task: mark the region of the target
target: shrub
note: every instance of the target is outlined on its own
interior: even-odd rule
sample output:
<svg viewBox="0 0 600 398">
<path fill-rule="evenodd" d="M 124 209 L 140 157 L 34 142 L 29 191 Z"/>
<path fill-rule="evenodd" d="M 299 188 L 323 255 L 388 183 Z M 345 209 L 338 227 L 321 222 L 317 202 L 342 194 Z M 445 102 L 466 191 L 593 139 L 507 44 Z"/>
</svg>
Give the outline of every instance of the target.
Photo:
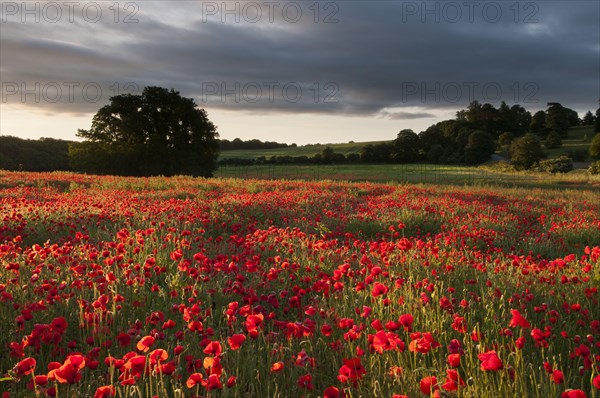
<svg viewBox="0 0 600 398">
<path fill-rule="evenodd" d="M 592 139 L 589 149 L 589 153 L 591 157 L 596 158 L 600 158 L 600 133 L 599 131 Z"/>
<path fill-rule="evenodd" d="M 545 147 L 549 149 L 559 148 L 562 147 L 562 139 L 560 134 L 555 131 L 553 131 L 546 137 L 545 142 Z"/>
<path fill-rule="evenodd" d="M 546 172 L 555 173 L 559 172 L 562 173 L 566 173 L 573 170 L 573 163 L 572 159 L 568 157 L 563 155 L 558 158 L 544 160 L 539 163 L 538 170 Z"/>
<path fill-rule="evenodd" d="M 597 162 L 592 163 L 587 170 L 588 173 L 592 175 L 596 175 L 600 174 L 600 161 L 595 161 Z"/>
<path fill-rule="evenodd" d="M 510 149 L 511 159 L 511 163 L 518 170 L 526 170 L 531 168 L 545 157 L 539 138 L 533 134 L 526 134 L 526 135 L 513 141 Z"/>
<path fill-rule="evenodd" d="M 515 138 L 514 134 L 510 132 L 503 132 L 499 137 L 499 144 L 502 146 L 509 146 Z"/>
</svg>

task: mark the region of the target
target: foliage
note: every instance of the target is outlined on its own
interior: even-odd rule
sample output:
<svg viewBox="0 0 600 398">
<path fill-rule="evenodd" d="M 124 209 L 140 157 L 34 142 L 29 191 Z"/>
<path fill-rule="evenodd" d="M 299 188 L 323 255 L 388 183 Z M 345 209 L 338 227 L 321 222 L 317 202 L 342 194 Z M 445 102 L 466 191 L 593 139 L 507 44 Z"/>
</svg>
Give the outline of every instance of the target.
<svg viewBox="0 0 600 398">
<path fill-rule="evenodd" d="M 569 126 L 570 127 L 579 125 L 579 119 L 577 114 L 574 110 L 564 107 L 558 103 L 550 103 L 546 115 L 546 126 L 549 131 L 558 133 L 562 137 L 566 137 Z"/>
<path fill-rule="evenodd" d="M 589 153 L 591 157 L 600 159 L 600 133 L 599 131 L 592 139 L 589 149 Z"/>
<path fill-rule="evenodd" d="M 517 170 L 526 170 L 531 168 L 545 157 L 539 138 L 532 134 L 526 134 L 526 135 L 513 141 L 510 148 L 511 164 L 513 164 Z"/>
<path fill-rule="evenodd" d="M 68 155 L 68 149 L 69 141 L 50 138 L 42 138 L 38 140 L 23 139 L 11 136 L 0 136 L 0 169 L 8 170 L 39 171 L 70 170 Z"/>
<path fill-rule="evenodd" d="M 399 132 L 393 143 L 394 149 L 393 147 L 392 157 L 395 162 L 400 163 L 413 163 L 419 159 L 419 153 L 420 145 L 419 136 L 410 129 L 404 129 Z"/>
<path fill-rule="evenodd" d="M 551 159 L 543 160 L 539 162 L 538 170 L 551 173 L 565 173 L 569 172 L 573 170 L 573 160 L 566 156 L 560 156 L 562 157 Z"/>
<path fill-rule="evenodd" d="M 545 147 L 549 149 L 553 149 L 562 147 L 562 140 L 561 136 L 558 132 L 554 131 L 551 131 L 546 137 L 545 141 L 544 142 Z"/>
<path fill-rule="evenodd" d="M 591 164 L 587 170 L 588 173 L 592 175 L 600 175 L 600 160 Z"/>
<path fill-rule="evenodd" d="M 596 120 L 596 118 L 592 112 L 588 110 L 584 116 L 582 120 L 582 121 L 581 125 L 588 126 L 592 126 L 595 124 Z"/>
<path fill-rule="evenodd" d="M 510 145 L 515 138 L 514 134 L 511 132 L 503 132 L 499 137 L 499 144 L 502 146 L 510 146 Z"/>
<path fill-rule="evenodd" d="M 219 147 L 221 151 L 227 150 L 270 149 L 278 148 L 297 147 L 296 144 L 287 145 L 289 144 L 267 141 L 263 142 L 263 141 L 257 139 L 253 139 L 244 141 L 239 138 L 236 138 L 231 141 L 224 139 L 219 140 Z"/>
<path fill-rule="evenodd" d="M 547 126 L 546 121 L 547 116 L 545 111 L 541 110 L 534 114 L 531 120 L 529 128 L 529 133 L 535 134 L 539 136 L 544 137 L 548 134 L 548 130 Z"/>
<path fill-rule="evenodd" d="M 442 145 L 438 144 L 436 144 L 431 147 L 427 153 L 427 160 L 431 163 L 435 164 L 439 164 L 441 160 L 444 153 L 444 149 Z"/>
<path fill-rule="evenodd" d="M 335 152 L 334 151 L 331 147 L 327 146 L 327 147 L 323 149 L 320 155 L 321 155 L 321 163 L 326 164 L 332 164 L 334 161 Z"/>
<path fill-rule="evenodd" d="M 120 95 L 111 98 L 110 104 L 101 108 L 94 117 L 91 130 L 79 130 L 77 135 L 86 141 L 72 144 L 69 152 L 71 163 L 76 170 L 94 173 L 143 176 L 185 174 L 209 177 L 216 168 L 216 162 L 219 152 L 216 128 L 208 119 L 206 111 L 198 108 L 192 99 L 181 97 L 178 92 L 158 87 L 146 87 L 141 95 Z"/>
<path fill-rule="evenodd" d="M 480 164 L 489 160 L 491 155 L 495 152 L 495 143 L 493 137 L 488 133 L 484 131 L 474 131 L 469 135 L 467 143 L 464 150 L 465 154 L 465 162 L 468 164 Z"/>
<path fill-rule="evenodd" d="M 393 143 L 388 143 L 369 144 L 363 147 L 360 153 L 361 161 L 367 163 L 387 163 L 391 162 L 392 154 L 394 148 Z"/>
</svg>

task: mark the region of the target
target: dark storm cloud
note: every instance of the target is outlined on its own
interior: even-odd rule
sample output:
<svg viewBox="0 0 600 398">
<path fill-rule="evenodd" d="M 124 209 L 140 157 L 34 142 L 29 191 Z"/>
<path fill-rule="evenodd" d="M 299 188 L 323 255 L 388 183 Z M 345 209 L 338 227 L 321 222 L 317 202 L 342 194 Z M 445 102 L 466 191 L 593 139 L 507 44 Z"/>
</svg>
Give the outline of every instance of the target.
<svg viewBox="0 0 600 398">
<path fill-rule="evenodd" d="M 430 117 L 434 109 L 459 109 L 470 101 L 519 103 L 527 108 L 544 108 L 547 101 L 558 101 L 572 108 L 594 109 L 600 96 L 600 34 L 598 1 L 478 2 L 479 6 L 464 7 L 470 2 L 434 2 L 338 1 L 317 3 L 317 9 L 304 2 L 277 2 L 277 10 L 253 23 L 257 16 L 245 3 L 228 2 L 229 11 L 219 9 L 223 2 L 139 2 L 134 23 L 123 23 L 123 12 L 116 23 L 110 10 L 105 8 L 105 17 L 94 23 L 80 19 L 70 23 L 22 23 L 3 15 L 1 59 L 3 102 L 21 101 L 34 106 L 44 106 L 59 112 L 94 112 L 114 94 L 140 91 L 145 84 L 172 87 L 187 96 L 193 96 L 200 106 L 262 113 L 275 112 L 377 115 L 394 119 Z M 59 98 L 50 91 L 43 93 L 43 86 L 49 83 L 61 84 L 65 92 Z M 14 89 L 34 91 L 36 82 L 42 86 L 38 102 L 32 93 L 24 96 Z M 290 5 L 301 9 L 302 16 L 278 11 Z M 403 112 L 404 107 L 422 107 L 422 112 Z M 79 82 L 81 86 L 64 86 L 64 82 Z M 266 2 L 251 2 L 264 8 Z M 93 95 L 99 86 L 103 95 Z M 72 97 L 65 95 L 73 87 Z"/>
</svg>

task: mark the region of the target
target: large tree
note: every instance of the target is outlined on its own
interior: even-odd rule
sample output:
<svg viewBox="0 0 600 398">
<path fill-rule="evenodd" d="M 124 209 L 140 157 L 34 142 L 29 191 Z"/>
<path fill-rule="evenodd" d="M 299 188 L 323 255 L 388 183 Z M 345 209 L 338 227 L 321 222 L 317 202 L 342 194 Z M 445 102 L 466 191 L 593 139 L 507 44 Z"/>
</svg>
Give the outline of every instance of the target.
<svg viewBox="0 0 600 398">
<path fill-rule="evenodd" d="M 78 130 L 77 136 L 86 141 L 72 145 L 69 152 L 72 166 L 77 170 L 94 173 L 147 176 L 184 174 L 209 177 L 216 168 L 216 161 L 219 154 L 218 134 L 214 125 L 208 118 L 206 111 L 198 108 L 193 99 L 183 97 L 176 91 L 158 87 L 146 87 L 140 96 L 128 94 L 112 97 L 109 104 L 101 108 L 93 118 L 91 130 Z"/>
<path fill-rule="evenodd" d="M 541 110 L 534 114 L 531 120 L 529 127 L 529 132 L 537 135 L 541 137 L 545 137 L 548 133 L 547 125 L 546 124 L 546 120 L 547 116 L 545 111 Z"/>
<path fill-rule="evenodd" d="M 485 131 L 477 130 L 469 135 L 467 143 L 464 150 L 465 154 L 465 162 L 469 164 L 478 164 L 483 163 L 489 160 L 491 156 L 495 151 L 495 143 L 492 135 Z"/>
<path fill-rule="evenodd" d="M 394 160 L 398 163 L 411 163 L 417 161 L 419 157 L 420 144 L 419 137 L 412 129 L 403 129 L 398 134 L 393 143 L 394 148 L 392 155 Z"/>
<path fill-rule="evenodd" d="M 584 116 L 582 120 L 582 125 L 587 126 L 593 126 L 595 123 L 596 119 L 593 113 L 592 112 L 588 110 Z"/>
<path fill-rule="evenodd" d="M 510 151 L 511 159 L 511 164 L 513 164 L 517 170 L 524 170 L 529 169 L 532 167 L 545 157 L 540 140 L 535 134 L 527 134 L 522 137 L 517 139 L 512 142 Z"/>
<path fill-rule="evenodd" d="M 564 107 L 558 103 L 550 103 L 546 115 L 546 127 L 548 128 L 548 132 L 556 132 L 562 137 L 566 137 L 569 127 L 579 125 L 579 119 L 577 114 L 574 110 Z"/>
</svg>

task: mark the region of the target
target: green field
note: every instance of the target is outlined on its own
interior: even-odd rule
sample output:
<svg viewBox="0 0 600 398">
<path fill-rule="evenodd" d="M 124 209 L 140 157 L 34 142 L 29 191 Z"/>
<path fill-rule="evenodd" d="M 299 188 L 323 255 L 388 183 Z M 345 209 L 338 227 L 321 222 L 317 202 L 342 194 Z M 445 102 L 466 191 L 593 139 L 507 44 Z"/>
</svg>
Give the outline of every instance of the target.
<svg viewBox="0 0 600 398">
<path fill-rule="evenodd" d="M 571 151 L 588 151 L 591 141 L 594 136 L 593 126 L 581 126 L 577 127 L 569 128 L 568 137 L 562 140 L 562 147 L 553 149 L 544 149 L 548 155 L 548 158 L 555 158 L 568 153 Z"/>
<path fill-rule="evenodd" d="M 371 142 L 344 143 L 338 144 L 322 144 L 306 145 L 302 146 L 270 149 L 242 150 L 221 151 L 220 159 L 238 158 L 247 159 L 255 159 L 263 156 L 268 159 L 272 156 L 290 156 L 294 157 L 299 156 L 304 156 L 311 157 L 319 153 L 325 148 L 329 146 L 336 152 L 346 155 L 353 153 L 359 153 L 363 147 L 369 144 L 378 144 L 387 141 L 375 141 Z"/>
<path fill-rule="evenodd" d="M 360 153 L 362 148 L 369 144 L 377 144 L 390 141 L 373 141 L 371 142 L 359 142 L 332 144 L 317 144 L 292 147 L 269 149 L 243 150 L 229 150 L 221 152 L 220 159 L 256 159 L 263 156 L 267 159 L 273 156 L 292 156 L 290 157 L 304 156 L 311 157 L 321 152 L 325 148 L 329 146 L 337 153 L 347 155 L 351 153 Z M 553 158 L 558 157 L 571 151 L 587 151 L 594 134 L 592 125 L 569 128 L 568 137 L 562 140 L 562 147 L 554 149 L 544 149 L 549 158 Z M 498 152 L 503 156 L 507 154 Z"/>
<path fill-rule="evenodd" d="M 592 186 L 600 186 L 600 176 L 589 175 L 585 170 L 575 170 L 569 173 L 552 175 L 547 173 L 519 172 L 503 172 L 484 167 L 474 167 L 451 165 L 413 164 L 394 164 L 386 165 L 362 164 L 356 165 L 264 165 L 242 166 L 220 166 L 215 174 L 216 177 L 225 178 L 259 179 L 312 180 L 372 181 L 379 182 L 425 183 L 459 185 L 497 185 L 521 187 L 556 188 L 568 187 L 573 188 L 588 188 Z"/>
</svg>

